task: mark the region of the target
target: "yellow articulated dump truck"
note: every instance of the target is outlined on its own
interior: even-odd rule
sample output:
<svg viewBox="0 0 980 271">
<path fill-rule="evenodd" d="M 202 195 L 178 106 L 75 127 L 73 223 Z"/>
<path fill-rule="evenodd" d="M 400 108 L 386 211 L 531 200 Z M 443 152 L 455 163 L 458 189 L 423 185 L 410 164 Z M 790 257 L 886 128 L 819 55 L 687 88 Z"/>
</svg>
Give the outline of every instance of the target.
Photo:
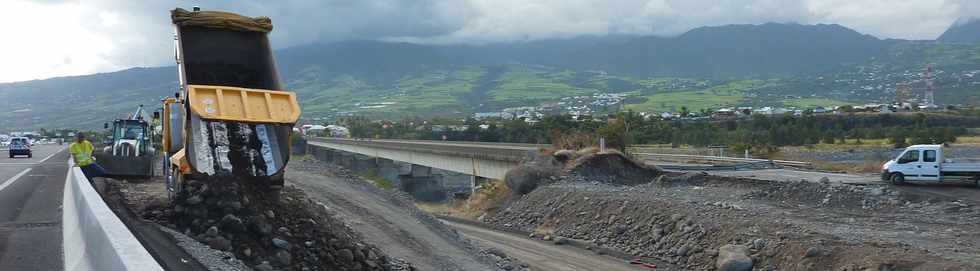
<svg viewBox="0 0 980 271">
<path fill-rule="evenodd" d="M 264 194 L 276 200 L 283 184 L 285 167 L 289 159 L 292 128 L 301 114 L 295 94 L 283 89 L 272 53 L 267 35 L 272 29 L 271 19 L 263 17 L 253 18 L 225 12 L 192 10 L 177 9 L 171 11 L 171 18 L 175 28 L 174 44 L 180 92 L 163 100 L 163 137 L 162 148 L 167 157 L 164 170 L 172 198 L 177 205 L 224 204 L 241 209 L 243 195 Z"/>
</svg>

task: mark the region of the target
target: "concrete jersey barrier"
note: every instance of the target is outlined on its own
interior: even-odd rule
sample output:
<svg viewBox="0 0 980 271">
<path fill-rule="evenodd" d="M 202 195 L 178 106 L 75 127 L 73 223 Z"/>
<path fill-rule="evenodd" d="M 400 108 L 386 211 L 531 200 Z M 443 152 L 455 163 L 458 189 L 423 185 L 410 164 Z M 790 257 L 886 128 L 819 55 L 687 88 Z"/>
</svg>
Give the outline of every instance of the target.
<svg viewBox="0 0 980 271">
<path fill-rule="evenodd" d="M 125 270 L 154 271 L 163 269 L 121 221 L 104 202 L 101 197 L 90 184 L 78 167 L 70 167 L 67 175 L 63 201 L 63 230 L 64 268 L 69 271 L 106 270 Z"/>
</svg>

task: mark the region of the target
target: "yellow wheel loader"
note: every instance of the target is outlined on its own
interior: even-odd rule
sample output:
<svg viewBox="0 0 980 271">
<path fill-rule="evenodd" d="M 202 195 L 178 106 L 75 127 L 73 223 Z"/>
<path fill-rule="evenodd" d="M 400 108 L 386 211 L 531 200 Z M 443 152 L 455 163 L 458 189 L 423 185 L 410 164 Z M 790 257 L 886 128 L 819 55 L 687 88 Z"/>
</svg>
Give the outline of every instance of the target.
<svg viewBox="0 0 980 271">
<path fill-rule="evenodd" d="M 284 180 L 284 169 L 289 159 L 292 128 L 301 114 L 295 93 L 284 90 L 277 71 L 267 35 L 272 29 L 271 21 L 266 17 L 253 18 L 225 12 L 192 10 L 188 11 L 179 8 L 171 11 L 171 17 L 175 30 L 174 40 L 179 90 L 174 96 L 163 100 L 161 150 L 166 155 L 164 170 L 172 198 L 177 205 L 216 204 L 233 209 L 247 205 L 248 200 L 243 192 L 257 193 L 277 199 Z"/>
</svg>

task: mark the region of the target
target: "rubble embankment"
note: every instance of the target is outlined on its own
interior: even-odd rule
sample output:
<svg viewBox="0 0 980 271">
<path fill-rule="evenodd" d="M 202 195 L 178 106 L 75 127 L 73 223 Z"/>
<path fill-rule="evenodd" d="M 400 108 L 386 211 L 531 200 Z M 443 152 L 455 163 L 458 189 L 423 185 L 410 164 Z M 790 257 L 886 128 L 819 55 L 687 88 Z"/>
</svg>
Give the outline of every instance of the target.
<svg viewBox="0 0 980 271">
<path fill-rule="evenodd" d="M 534 183 L 534 189 L 521 190 L 508 203 L 480 217 L 480 221 L 497 226 L 536 233 L 533 238 L 569 238 L 589 243 L 597 248 L 617 250 L 639 258 L 651 258 L 694 270 L 980 270 L 980 233 L 975 230 L 980 223 L 980 208 L 962 200 L 906 194 L 885 185 L 860 186 L 826 182 L 781 182 L 714 176 L 701 173 L 679 174 L 645 170 L 654 176 L 634 175 L 628 169 L 645 167 L 617 154 L 602 156 L 588 153 L 568 160 L 559 156 L 569 151 L 558 151 L 543 171 L 533 166 L 550 158 L 538 157 L 521 170 L 529 172 L 547 172 L 552 174 L 517 174 L 513 176 L 542 176 L 538 179 L 508 180 L 508 185 Z M 583 163 L 582 159 L 597 159 Z"/>
</svg>

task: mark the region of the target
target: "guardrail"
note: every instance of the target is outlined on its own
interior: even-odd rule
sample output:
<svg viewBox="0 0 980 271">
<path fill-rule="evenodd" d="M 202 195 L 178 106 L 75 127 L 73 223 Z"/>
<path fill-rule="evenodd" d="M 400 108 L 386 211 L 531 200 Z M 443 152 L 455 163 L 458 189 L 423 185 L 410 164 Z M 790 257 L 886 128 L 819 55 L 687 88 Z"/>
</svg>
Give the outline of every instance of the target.
<svg viewBox="0 0 980 271">
<path fill-rule="evenodd" d="M 82 173 L 80 168 L 72 166 L 68 171 L 63 199 L 63 229 L 64 269 L 70 271 L 107 270 L 146 270 L 151 271 L 163 269 L 106 204 Z"/>
<path fill-rule="evenodd" d="M 633 155 L 645 159 L 650 159 L 650 158 L 662 160 L 667 159 L 694 161 L 730 163 L 770 163 L 781 166 L 785 166 L 807 168 L 811 168 L 813 167 L 812 163 L 799 161 L 776 160 L 745 158 L 724 157 L 716 156 L 687 155 L 683 154 L 666 154 L 644 153 L 632 153 Z"/>
<path fill-rule="evenodd" d="M 760 162 L 737 163 L 728 165 L 657 165 L 660 169 L 669 170 L 692 171 L 725 171 L 746 170 L 763 169 L 778 168 L 778 165 L 771 161 L 764 161 Z"/>
</svg>

